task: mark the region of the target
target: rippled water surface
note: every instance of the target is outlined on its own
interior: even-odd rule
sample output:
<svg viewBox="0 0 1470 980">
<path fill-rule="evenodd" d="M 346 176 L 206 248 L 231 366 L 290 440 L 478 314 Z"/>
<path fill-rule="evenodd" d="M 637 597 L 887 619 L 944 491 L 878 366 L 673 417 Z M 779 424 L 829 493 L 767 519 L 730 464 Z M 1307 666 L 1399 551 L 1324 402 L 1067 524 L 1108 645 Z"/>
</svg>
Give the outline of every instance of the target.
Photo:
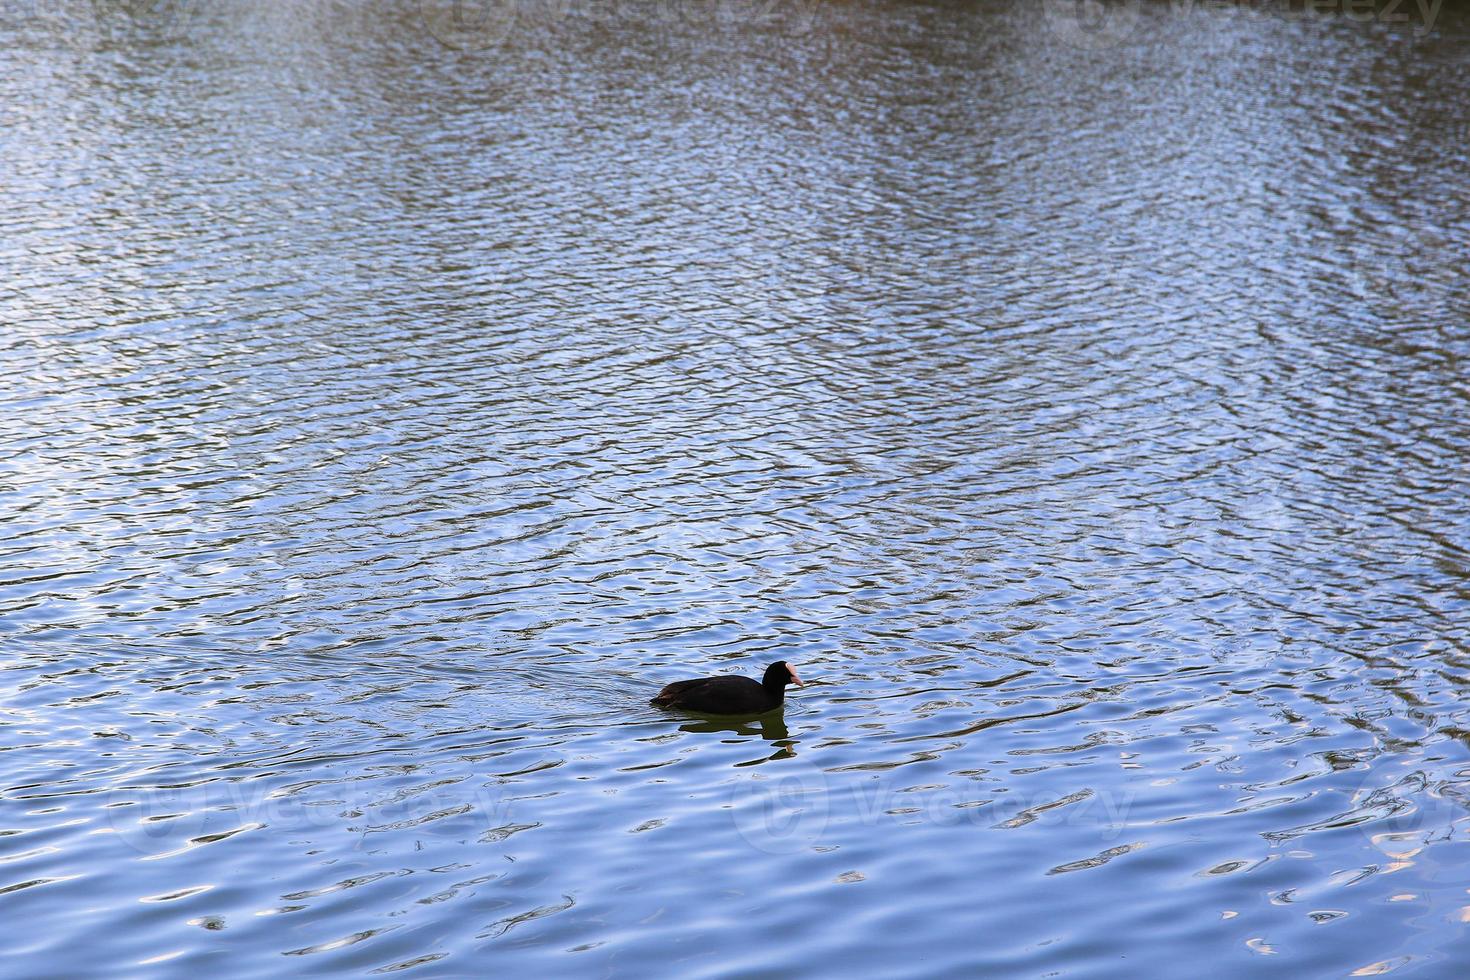
<svg viewBox="0 0 1470 980">
<path fill-rule="evenodd" d="M 1457 975 L 1470 957 L 1470 577 L 1468 573 L 1470 33 L 1457 9 L 1421 26 L 1270 8 L 1131 3 L 1097 26 L 1064 3 L 525 4 L 458 21 L 430 3 L 15 3 L 0 10 L 0 494 L 0 942 L 6 975 L 370 973 L 633 976 L 894 975 L 1138 976 L 1203 964 L 1225 973 Z M 647 706 L 662 683 L 714 671 L 752 674 L 783 657 L 809 680 L 774 717 L 715 723 Z"/>
</svg>

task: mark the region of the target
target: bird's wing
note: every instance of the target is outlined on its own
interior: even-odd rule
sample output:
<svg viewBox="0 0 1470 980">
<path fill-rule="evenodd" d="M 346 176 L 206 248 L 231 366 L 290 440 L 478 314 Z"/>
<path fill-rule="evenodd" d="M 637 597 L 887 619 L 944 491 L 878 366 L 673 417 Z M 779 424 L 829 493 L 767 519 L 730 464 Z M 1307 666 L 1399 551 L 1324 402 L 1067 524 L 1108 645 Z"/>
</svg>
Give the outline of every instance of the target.
<svg viewBox="0 0 1470 980">
<path fill-rule="evenodd" d="M 673 682 L 663 688 L 654 698 L 652 703 L 657 704 L 665 703 L 678 698 L 710 682 L 711 678 L 702 678 L 689 680 Z"/>
</svg>

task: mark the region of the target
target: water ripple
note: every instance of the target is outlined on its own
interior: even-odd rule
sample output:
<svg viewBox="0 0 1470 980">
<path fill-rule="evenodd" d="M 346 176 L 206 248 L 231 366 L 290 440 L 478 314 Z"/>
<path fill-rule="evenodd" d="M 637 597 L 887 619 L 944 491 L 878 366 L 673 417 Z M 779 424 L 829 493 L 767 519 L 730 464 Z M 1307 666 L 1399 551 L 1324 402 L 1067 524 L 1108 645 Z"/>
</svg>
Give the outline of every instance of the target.
<svg viewBox="0 0 1470 980">
<path fill-rule="evenodd" d="M 1446 4 L 1434 25 L 1255 6 L 1124 3 L 1087 22 L 1064 4 L 658 2 L 490 4 L 473 24 L 435 3 L 170 3 L 24 6 L 0 10 L 7 182 L 0 213 L 0 445 L 0 904 L 8 921 L 48 923 L 4 942 L 15 975 L 216 970 L 274 976 L 284 963 L 354 973 L 909 973 L 1022 975 L 1165 970 L 1205 953 L 1225 971 L 1329 975 L 1448 970 L 1466 913 L 1462 850 L 1470 825 L 1467 473 L 1467 108 L 1464 11 Z M 753 672 L 785 657 L 810 681 L 777 716 L 724 722 L 671 716 L 646 704 L 659 685 L 700 672 Z"/>
</svg>

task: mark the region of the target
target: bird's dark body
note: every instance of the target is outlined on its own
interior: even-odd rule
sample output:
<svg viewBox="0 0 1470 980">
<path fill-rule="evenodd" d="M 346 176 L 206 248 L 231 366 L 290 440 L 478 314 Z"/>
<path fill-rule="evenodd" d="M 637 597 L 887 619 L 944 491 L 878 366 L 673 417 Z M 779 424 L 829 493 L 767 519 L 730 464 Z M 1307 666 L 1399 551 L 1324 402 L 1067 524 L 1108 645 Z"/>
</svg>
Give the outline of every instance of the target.
<svg viewBox="0 0 1470 980">
<path fill-rule="evenodd" d="M 665 687 L 652 701 L 655 706 L 676 707 L 711 713 L 757 713 L 769 710 L 782 703 L 780 698 L 774 698 L 760 683 L 748 678 L 730 675 L 675 682 Z"/>
<path fill-rule="evenodd" d="M 785 662 L 769 667 L 762 682 L 734 675 L 724 675 L 674 682 L 663 688 L 651 701 L 654 706 L 678 708 L 713 714 L 760 714 L 780 707 L 784 700 L 784 688 L 789 681 L 800 683 Z"/>
</svg>

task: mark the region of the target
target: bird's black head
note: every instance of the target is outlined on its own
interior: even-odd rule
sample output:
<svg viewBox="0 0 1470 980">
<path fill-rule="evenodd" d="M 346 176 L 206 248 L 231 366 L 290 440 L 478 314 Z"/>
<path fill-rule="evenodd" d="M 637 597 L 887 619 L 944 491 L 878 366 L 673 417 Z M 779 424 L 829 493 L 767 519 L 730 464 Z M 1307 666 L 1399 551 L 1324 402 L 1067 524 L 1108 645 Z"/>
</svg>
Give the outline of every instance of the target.
<svg viewBox="0 0 1470 980">
<path fill-rule="evenodd" d="M 779 661 L 770 665 L 765 671 L 762 683 L 767 690 L 782 691 L 787 684 L 793 683 L 800 687 L 804 685 L 792 667 L 784 661 Z"/>
</svg>

